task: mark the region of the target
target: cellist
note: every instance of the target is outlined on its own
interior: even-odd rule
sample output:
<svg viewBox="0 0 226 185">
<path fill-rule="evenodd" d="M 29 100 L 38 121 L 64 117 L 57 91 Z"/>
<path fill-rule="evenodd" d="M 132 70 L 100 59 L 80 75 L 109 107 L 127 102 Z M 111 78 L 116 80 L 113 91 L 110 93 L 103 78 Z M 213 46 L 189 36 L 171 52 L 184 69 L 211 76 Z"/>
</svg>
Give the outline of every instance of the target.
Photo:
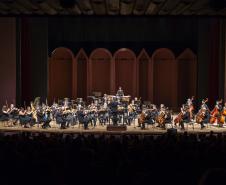
<svg viewBox="0 0 226 185">
<path fill-rule="evenodd" d="M 198 116 L 199 117 L 201 118 L 199 122 L 197 122 L 201 124 L 201 129 L 205 128 L 204 124 L 208 124 L 210 120 L 210 111 L 207 104 L 205 103 L 208 101 L 208 97 L 206 100 L 202 100 L 202 104 L 200 109 L 196 117 L 196 120 Z"/>
<path fill-rule="evenodd" d="M 212 123 L 212 124 L 216 122 L 218 123 L 220 118 L 220 113 L 222 109 L 222 104 L 221 106 L 222 100 L 218 101 L 217 100 L 214 108 L 211 112 L 210 114 L 211 118 L 210 119 L 210 123 Z"/>
<path fill-rule="evenodd" d="M 223 123 L 224 125 L 226 121 L 226 103 L 225 101 L 224 106 L 222 110 L 219 122 L 219 126 L 222 127 L 223 127 Z"/>
</svg>

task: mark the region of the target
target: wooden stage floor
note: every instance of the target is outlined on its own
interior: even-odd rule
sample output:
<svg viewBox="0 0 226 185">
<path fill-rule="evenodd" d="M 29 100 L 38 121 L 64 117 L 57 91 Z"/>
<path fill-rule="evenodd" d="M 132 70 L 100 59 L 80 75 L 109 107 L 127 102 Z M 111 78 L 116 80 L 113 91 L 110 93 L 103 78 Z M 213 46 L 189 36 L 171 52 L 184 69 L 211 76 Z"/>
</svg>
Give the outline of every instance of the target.
<svg viewBox="0 0 226 185">
<path fill-rule="evenodd" d="M 31 128 L 24 128 L 20 126 L 16 126 L 10 127 L 3 126 L 3 122 L 0 122 L 0 133 L 18 133 L 22 132 L 43 133 L 51 133 L 78 134 L 110 134 L 121 135 L 119 134 L 126 135 L 130 134 L 141 135 L 159 135 L 167 133 L 167 129 L 163 129 L 156 127 L 151 126 L 151 125 L 147 127 L 143 130 L 135 124 L 135 127 L 133 123 L 131 126 L 127 126 L 127 130 L 125 131 L 107 131 L 107 130 L 106 126 L 102 126 L 98 124 L 94 129 L 91 125 L 88 130 L 83 130 L 85 129 L 81 126 L 76 125 L 72 127 L 65 129 L 61 129 L 58 127 L 60 126 L 55 124 L 55 122 L 51 122 L 51 128 L 46 129 L 42 129 L 42 128 L 37 126 L 37 125 Z M 208 134 L 212 131 L 215 133 L 219 133 L 226 134 L 226 126 L 222 127 L 224 128 L 220 128 L 217 126 L 211 125 L 207 125 L 204 129 L 200 129 L 200 125 L 195 123 L 193 128 L 193 125 L 185 125 L 185 130 L 181 130 L 180 128 L 177 128 L 177 133 L 185 133 L 183 132 L 198 134 Z M 172 128 L 172 126 L 167 124 L 167 128 Z"/>
</svg>

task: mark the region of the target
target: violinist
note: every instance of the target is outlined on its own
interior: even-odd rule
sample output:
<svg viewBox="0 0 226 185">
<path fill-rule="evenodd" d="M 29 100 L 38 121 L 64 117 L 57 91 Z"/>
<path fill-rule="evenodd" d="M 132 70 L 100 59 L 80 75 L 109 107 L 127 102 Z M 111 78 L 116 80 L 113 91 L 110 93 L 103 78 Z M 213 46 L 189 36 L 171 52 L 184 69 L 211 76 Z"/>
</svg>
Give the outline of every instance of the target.
<svg viewBox="0 0 226 185">
<path fill-rule="evenodd" d="M 6 122 L 8 123 L 9 119 L 9 115 L 10 109 L 9 110 L 5 104 L 2 108 L 2 112 L 1 121 Z"/>
<path fill-rule="evenodd" d="M 63 113 L 63 108 L 61 107 L 57 110 L 56 115 L 56 123 L 59 124 L 60 124 L 60 128 L 62 129 L 66 129 L 66 123 L 67 121 L 64 114 Z"/>
<path fill-rule="evenodd" d="M 26 124 L 29 124 L 29 127 L 34 125 L 35 123 L 35 118 L 33 116 L 34 112 L 32 111 L 30 106 L 28 106 L 26 112 L 26 118 L 28 123 Z"/>
<path fill-rule="evenodd" d="M 27 115 L 27 114 L 26 110 L 22 107 L 21 106 L 19 113 L 19 117 L 20 123 L 23 127 L 24 125 L 24 128 L 29 128 L 29 124 L 28 124 L 30 120 Z"/>
<path fill-rule="evenodd" d="M 50 123 L 52 120 L 50 114 L 51 116 L 51 112 L 49 108 L 46 108 L 44 111 L 43 117 L 42 120 L 43 123 L 42 128 L 46 129 L 47 128 L 51 128 Z"/>
</svg>

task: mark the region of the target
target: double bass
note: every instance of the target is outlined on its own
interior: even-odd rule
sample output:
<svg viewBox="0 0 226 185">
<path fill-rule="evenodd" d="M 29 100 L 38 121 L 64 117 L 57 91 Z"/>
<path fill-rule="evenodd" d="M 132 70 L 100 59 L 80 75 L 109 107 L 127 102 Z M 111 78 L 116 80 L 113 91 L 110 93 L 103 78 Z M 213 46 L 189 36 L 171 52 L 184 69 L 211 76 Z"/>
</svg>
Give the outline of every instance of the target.
<svg viewBox="0 0 226 185">
<path fill-rule="evenodd" d="M 226 120 L 226 106 L 225 106 L 222 111 L 220 117 L 219 122 L 222 126 L 225 122 Z"/>
<path fill-rule="evenodd" d="M 219 122 L 220 120 L 220 112 L 218 108 L 218 107 L 215 106 L 213 110 L 211 111 L 210 116 L 211 116 L 210 121 L 211 124 L 215 123 L 216 121 Z M 219 101 L 221 104 L 222 101 L 223 100 Z"/>
</svg>

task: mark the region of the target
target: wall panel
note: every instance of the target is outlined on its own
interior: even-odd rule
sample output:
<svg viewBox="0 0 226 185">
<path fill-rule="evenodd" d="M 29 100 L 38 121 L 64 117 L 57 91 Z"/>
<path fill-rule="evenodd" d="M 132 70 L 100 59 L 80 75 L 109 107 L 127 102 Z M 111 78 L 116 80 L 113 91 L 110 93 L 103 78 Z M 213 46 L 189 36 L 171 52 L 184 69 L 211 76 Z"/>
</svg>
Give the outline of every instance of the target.
<svg viewBox="0 0 226 185">
<path fill-rule="evenodd" d="M 54 99 L 56 100 L 66 98 L 64 97 L 72 98 L 73 86 L 73 68 L 74 56 L 72 52 L 69 49 L 60 47 L 54 50 L 49 60 L 49 91 L 48 96 L 51 103 Z"/>
<path fill-rule="evenodd" d="M 77 55 L 75 60 L 77 65 L 77 97 L 82 97 L 80 98 L 86 99 L 87 97 L 87 75 L 88 61 L 88 57 L 84 50 L 82 49 L 81 48 Z"/>
<path fill-rule="evenodd" d="M 114 55 L 115 71 L 115 86 L 117 89 L 120 85 L 124 91 L 125 95 L 130 95 L 134 97 L 137 96 L 137 72 L 136 61 L 136 57 L 133 51 L 129 50 L 131 49 L 121 48 L 123 49 L 119 49 Z"/>
<path fill-rule="evenodd" d="M 162 104 L 162 103 L 169 107 L 173 109 L 177 107 L 177 72 L 175 59 L 174 55 L 171 50 L 170 50 L 166 48 L 160 48 L 155 51 L 152 56 L 153 70 L 153 103 L 157 104 L 158 105 Z"/>
<path fill-rule="evenodd" d="M 112 57 L 111 53 L 107 50 L 103 48 L 96 48 L 91 54 L 89 60 L 89 69 L 90 67 L 89 77 L 90 83 L 89 94 L 92 94 L 92 92 L 101 92 L 103 96 L 103 94 L 110 94 L 111 82 L 111 65 Z"/>
<path fill-rule="evenodd" d="M 191 50 L 187 48 L 177 57 L 178 75 L 178 106 L 181 106 L 184 102 L 185 104 L 186 99 L 193 96 L 196 96 L 196 84 L 197 72 L 196 63 L 197 61 L 196 56 Z"/>
<path fill-rule="evenodd" d="M 150 100 L 150 96 L 151 84 L 152 81 L 150 79 L 151 74 L 150 64 L 150 60 L 149 56 L 145 50 L 143 49 L 137 58 L 137 65 L 139 70 L 138 75 L 139 78 L 138 83 L 139 97 L 140 97 L 145 101 Z"/>
</svg>

